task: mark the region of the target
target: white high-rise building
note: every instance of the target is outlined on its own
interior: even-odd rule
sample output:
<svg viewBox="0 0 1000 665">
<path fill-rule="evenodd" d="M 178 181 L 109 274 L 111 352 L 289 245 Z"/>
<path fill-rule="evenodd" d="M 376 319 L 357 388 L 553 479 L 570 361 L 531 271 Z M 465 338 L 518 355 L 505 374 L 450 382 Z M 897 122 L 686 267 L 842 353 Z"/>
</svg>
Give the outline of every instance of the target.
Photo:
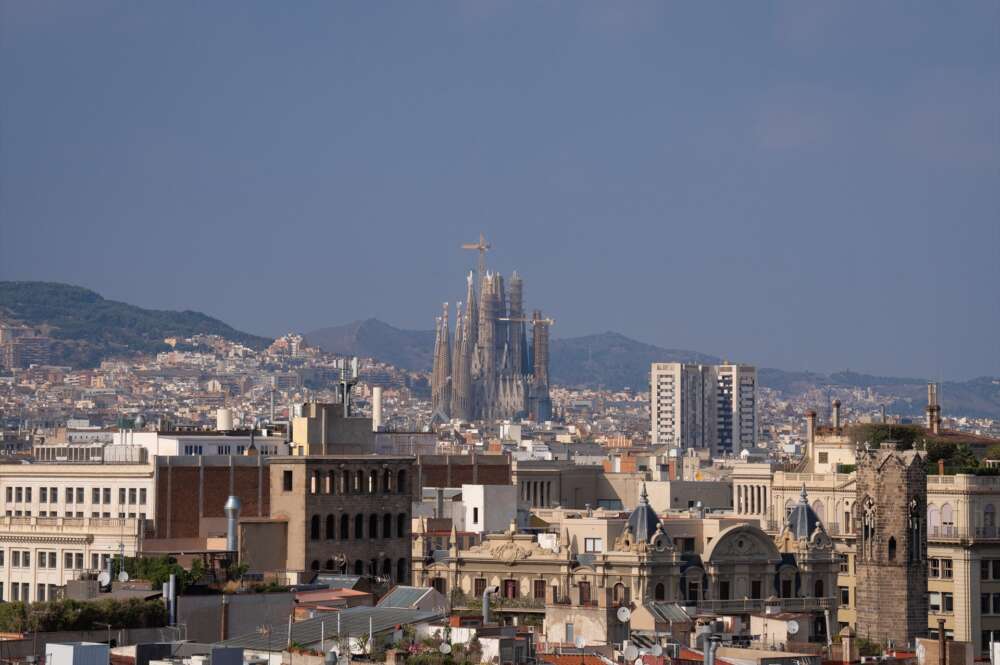
<svg viewBox="0 0 1000 665">
<path fill-rule="evenodd" d="M 651 369 L 651 437 L 654 444 L 672 446 L 685 449 L 692 448 L 710 449 L 712 454 L 737 453 L 744 448 L 756 447 L 756 369 L 750 366 L 726 364 L 717 366 L 676 363 L 653 363 Z"/>
<path fill-rule="evenodd" d="M 756 368 L 748 365 L 724 364 L 716 368 L 718 382 L 717 403 L 718 431 L 718 451 L 737 453 L 744 449 L 751 449 L 757 447 L 757 401 L 756 397 L 757 379 Z"/>
</svg>

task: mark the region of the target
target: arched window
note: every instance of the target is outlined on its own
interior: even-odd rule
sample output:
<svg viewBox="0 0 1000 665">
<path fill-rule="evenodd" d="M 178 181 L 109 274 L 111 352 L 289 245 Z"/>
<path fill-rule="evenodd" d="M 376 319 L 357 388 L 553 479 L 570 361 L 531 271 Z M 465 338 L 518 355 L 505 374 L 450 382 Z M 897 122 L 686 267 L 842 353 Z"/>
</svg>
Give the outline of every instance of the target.
<svg viewBox="0 0 1000 665">
<path fill-rule="evenodd" d="M 331 514 L 326 517 L 326 523 L 325 536 L 327 540 L 331 540 L 335 539 L 336 532 L 336 528 L 335 519 L 334 515 Z"/>
<path fill-rule="evenodd" d="M 354 575 L 364 575 L 364 565 L 361 559 L 357 559 L 354 564 Z"/>
<path fill-rule="evenodd" d="M 391 472 L 386 468 L 383 473 L 383 482 L 382 491 L 386 493 L 391 492 L 391 480 L 392 476 Z"/>
<path fill-rule="evenodd" d="M 377 470 L 371 470 L 369 474 L 368 489 L 368 493 L 373 494 L 378 493 L 378 474 Z"/>
<path fill-rule="evenodd" d="M 813 504 L 813 510 L 816 514 L 820 521 L 825 524 L 825 508 L 823 502 L 817 499 Z"/>
<path fill-rule="evenodd" d="M 654 599 L 660 601 L 665 600 L 665 587 L 663 583 L 657 583 L 654 589 Z"/>
<path fill-rule="evenodd" d="M 401 469 L 397 474 L 397 478 L 396 491 L 401 494 L 405 494 L 407 491 L 407 478 L 406 471 Z"/>
<path fill-rule="evenodd" d="M 386 578 L 391 580 L 392 570 L 392 563 L 391 559 L 384 559 L 382 563 L 382 576 Z"/>
<path fill-rule="evenodd" d="M 341 481 L 339 491 L 340 494 L 347 494 L 350 490 L 350 475 L 348 470 L 344 470 L 341 475 Z"/>
<path fill-rule="evenodd" d="M 406 513 L 399 513 L 397 517 L 397 527 L 396 529 L 397 537 L 405 537 L 408 531 L 407 526 L 407 517 Z"/>
<path fill-rule="evenodd" d="M 614 585 L 613 590 L 613 600 L 614 604 L 619 605 L 628 604 L 628 593 L 623 583 L 619 582 Z"/>
<path fill-rule="evenodd" d="M 354 538 L 360 540 L 364 538 L 364 516 L 361 514 L 356 514 L 354 522 Z"/>
<path fill-rule="evenodd" d="M 941 507 L 941 529 L 942 535 L 953 535 L 954 531 L 954 525 L 953 510 L 950 504 L 946 503 Z"/>
<path fill-rule="evenodd" d="M 995 527 L 995 510 L 993 504 L 987 504 L 984 506 L 983 519 L 983 526 L 989 528 Z"/>
<path fill-rule="evenodd" d="M 939 532 L 941 524 L 941 516 L 940 509 L 936 506 L 929 503 L 927 511 L 927 523 L 928 533 L 932 535 L 939 535 Z"/>
<path fill-rule="evenodd" d="M 373 513 L 369 517 L 369 538 L 373 539 L 377 539 L 378 537 L 379 518 L 378 515 Z"/>
<path fill-rule="evenodd" d="M 392 533 L 392 515 L 388 513 L 383 515 L 382 536 L 384 538 L 390 538 Z"/>
<path fill-rule="evenodd" d="M 406 558 L 401 558 L 397 560 L 396 573 L 396 584 L 406 584 L 408 578 L 408 566 Z"/>
<path fill-rule="evenodd" d="M 326 475 L 324 492 L 327 494 L 333 494 L 335 491 L 335 473 L 332 469 Z"/>
<path fill-rule="evenodd" d="M 360 469 L 355 472 L 355 484 L 353 490 L 356 493 L 360 493 L 363 491 L 364 479 L 364 472 Z"/>
<path fill-rule="evenodd" d="M 319 471 L 314 471 L 310 477 L 310 494 L 316 494 L 319 490 Z"/>
<path fill-rule="evenodd" d="M 816 580 L 814 587 L 814 598 L 824 598 L 824 585 L 822 580 Z"/>
<path fill-rule="evenodd" d="M 896 550 L 897 546 L 895 537 L 890 537 L 888 541 L 888 561 L 895 561 L 896 557 Z"/>
<path fill-rule="evenodd" d="M 320 564 L 318 560 L 313 560 L 311 564 L 311 570 L 315 571 L 319 571 L 320 567 Z"/>
<path fill-rule="evenodd" d="M 320 537 L 320 517 L 317 515 L 312 515 L 311 521 L 310 536 L 312 540 L 318 540 Z"/>
<path fill-rule="evenodd" d="M 340 539 L 345 540 L 349 539 L 349 518 L 347 514 L 342 514 L 340 520 Z"/>
</svg>

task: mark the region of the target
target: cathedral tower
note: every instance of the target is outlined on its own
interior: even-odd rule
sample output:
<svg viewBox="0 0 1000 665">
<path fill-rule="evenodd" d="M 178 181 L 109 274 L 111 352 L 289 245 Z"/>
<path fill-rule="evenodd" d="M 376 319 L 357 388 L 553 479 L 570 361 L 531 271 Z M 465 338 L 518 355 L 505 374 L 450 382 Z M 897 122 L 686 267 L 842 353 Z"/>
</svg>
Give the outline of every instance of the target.
<svg viewBox="0 0 1000 665">
<path fill-rule="evenodd" d="M 896 647 L 914 643 L 914 638 L 926 634 L 928 626 L 926 501 L 927 483 L 924 455 L 914 450 L 899 451 L 894 442 L 883 442 L 879 449 L 864 448 L 857 453 L 855 520 L 858 533 L 856 561 L 857 569 L 856 603 L 857 611 L 857 635 L 884 643 L 891 640 Z"/>
</svg>

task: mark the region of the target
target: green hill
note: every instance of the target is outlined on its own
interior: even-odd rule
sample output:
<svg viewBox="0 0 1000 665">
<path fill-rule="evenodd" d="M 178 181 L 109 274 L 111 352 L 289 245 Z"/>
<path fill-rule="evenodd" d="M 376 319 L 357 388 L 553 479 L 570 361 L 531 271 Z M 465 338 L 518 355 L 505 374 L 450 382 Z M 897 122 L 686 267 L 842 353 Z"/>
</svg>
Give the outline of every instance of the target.
<svg viewBox="0 0 1000 665">
<path fill-rule="evenodd" d="M 81 287 L 58 283 L 0 281 L 0 318 L 17 321 L 43 330 L 55 340 L 53 362 L 78 367 L 96 366 L 106 357 L 156 352 L 168 349 L 162 340 L 171 336 L 186 337 L 197 334 L 214 334 L 253 348 L 262 348 L 271 343 L 269 339 L 241 332 L 218 320 L 199 312 L 187 311 L 150 310 L 120 302 L 105 299 L 97 293 Z"/>
</svg>

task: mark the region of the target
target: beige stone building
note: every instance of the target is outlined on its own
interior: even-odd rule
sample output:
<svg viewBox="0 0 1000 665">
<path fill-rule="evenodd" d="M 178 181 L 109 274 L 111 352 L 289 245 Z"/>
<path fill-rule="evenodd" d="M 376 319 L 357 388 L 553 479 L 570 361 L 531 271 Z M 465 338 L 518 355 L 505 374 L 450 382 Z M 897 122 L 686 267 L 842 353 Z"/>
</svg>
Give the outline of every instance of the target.
<svg viewBox="0 0 1000 665">
<path fill-rule="evenodd" d="M 580 635 L 590 644 L 608 644 L 623 640 L 627 629 L 615 616 L 618 606 L 628 606 L 652 622 L 678 612 L 689 617 L 707 612 L 745 616 L 763 609 L 768 598 L 774 598 L 778 608 L 806 612 L 818 618 L 834 605 L 831 593 L 838 570 L 832 543 L 809 508 L 803 505 L 801 526 L 784 532 L 776 539 L 767 535 L 752 518 L 676 515 L 661 521 L 644 496 L 632 514 L 607 511 L 539 510 L 536 517 L 547 526 L 541 534 L 519 533 L 512 529 L 503 534 L 489 534 L 481 545 L 463 550 L 453 541 L 447 551 L 433 551 L 418 527 L 414 540 L 414 584 L 432 586 L 461 604 L 477 598 L 489 587 L 498 586 L 504 603 L 544 614 L 544 632 L 550 643 L 571 643 Z"/>
<path fill-rule="evenodd" d="M 414 458 L 377 455 L 276 456 L 270 459 L 270 515 L 265 518 L 247 518 L 240 521 L 240 557 L 255 572 L 283 573 L 300 580 L 310 579 L 318 571 L 333 571 L 372 576 L 385 583 L 406 583 L 410 577 L 410 529 Z"/>
</svg>

